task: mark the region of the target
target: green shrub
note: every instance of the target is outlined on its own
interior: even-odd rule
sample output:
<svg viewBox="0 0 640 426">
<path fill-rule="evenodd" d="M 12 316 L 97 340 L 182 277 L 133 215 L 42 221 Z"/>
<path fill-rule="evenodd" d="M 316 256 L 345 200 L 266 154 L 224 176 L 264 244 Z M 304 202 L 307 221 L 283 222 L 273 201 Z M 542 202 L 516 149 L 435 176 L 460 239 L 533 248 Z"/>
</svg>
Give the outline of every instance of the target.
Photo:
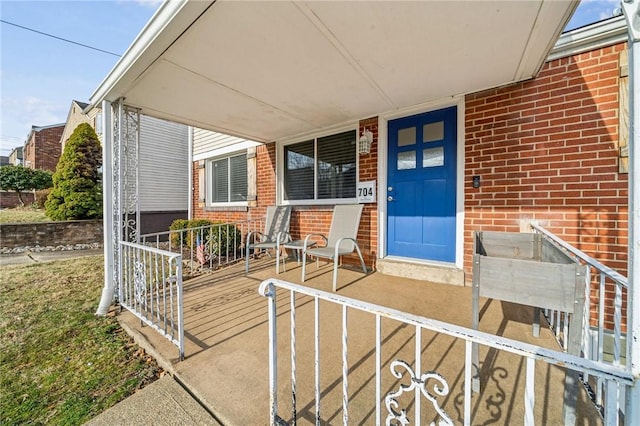
<svg viewBox="0 0 640 426">
<path fill-rule="evenodd" d="M 38 209 L 44 209 L 45 207 L 45 202 L 46 202 L 51 191 L 51 188 L 46 189 L 40 190 L 35 192 L 34 207 Z"/>
<path fill-rule="evenodd" d="M 102 218 L 102 187 L 99 172 L 102 163 L 100 142 L 93 128 L 87 123 L 82 123 L 76 127 L 65 146 L 64 151 L 57 165 L 53 178 L 53 188 L 45 204 L 47 216 L 54 220 L 87 219 Z"/>
<path fill-rule="evenodd" d="M 43 170 L 27 168 L 22 166 L 10 165 L 6 165 L 0 168 L 0 189 L 16 192 L 21 206 L 25 206 L 22 196 L 22 191 L 35 190 L 40 190 L 49 188 L 53 185 L 51 172 Z"/>
<path fill-rule="evenodd" d="M 241 231 L 233 224 L 229 224 L 221 225 L 226 222 L 219 221 L 214 223 L 222 226 L 215 226 L 211 228 L 212 234 L 207 244 L 208 252 L 216 255 L 227 254 L 233 254 L 239 249 L 241 241 Z"/>
<path fill-rule="evenodd" d="M 177 247 L 181 245 L 181 240 L 185 246 L 187 244 L 184 243 L 186 236 L 186 231 L 184 232 L 174 232 L 169 235 L 171 235 L 170 239 L 172 246 Z M 184 219 L 175 219 L 169 227 L 170 231 L 175 231 L 184 230 L 188 228 L 188 220 Z"/>
<path fill-rule="evenodd" d="M 197 241 L 199 240 L 206 245 L 206 251 L 212 255 L 221 255 L 235 253 L 239 247 L 241 242 L 241 231 L 233 224 L 226 224 L 222 221 L 213 221 L 206 219 L 194 219 L 190 220 L 178 219 L 170 225 L 170 230 L 175 231 L 180 231 L 171 234 L 171 242 L 174 247 L 180 246 L 181 241 L 184 247 L 195 247 Z"/>
</svg>

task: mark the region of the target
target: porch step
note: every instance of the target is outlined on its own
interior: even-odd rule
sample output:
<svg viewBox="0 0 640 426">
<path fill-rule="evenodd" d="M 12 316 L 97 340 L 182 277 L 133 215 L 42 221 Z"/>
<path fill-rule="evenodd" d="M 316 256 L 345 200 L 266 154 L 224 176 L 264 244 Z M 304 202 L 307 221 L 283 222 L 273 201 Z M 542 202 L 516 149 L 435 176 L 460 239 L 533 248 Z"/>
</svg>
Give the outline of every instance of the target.
<svg viewBox="0 0 640 426">
<path fill-rule="evenodd" d="M 436 283 L 464 286 L 464 271 L 458 268 L 447 266 L 413 262 L 404 260 L 388 259 L 377 259 L 376 270 L 381 273 L 387 275 L 420 280 L 425 280 Z"/>
</svg>

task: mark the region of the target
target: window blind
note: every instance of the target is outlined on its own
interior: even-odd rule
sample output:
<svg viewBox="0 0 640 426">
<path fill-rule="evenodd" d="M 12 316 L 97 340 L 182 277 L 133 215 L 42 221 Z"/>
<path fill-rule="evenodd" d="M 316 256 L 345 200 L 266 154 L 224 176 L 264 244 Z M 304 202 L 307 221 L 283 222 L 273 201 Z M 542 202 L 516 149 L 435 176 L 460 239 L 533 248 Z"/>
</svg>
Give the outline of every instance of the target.
<svg viewBox="0 0 640 426">
<path fill-rule="evenodd" d="M 246 201 L 247 195 L 247 162 L 246 155 L 241 155 L 233 157 L 229 158 L 230 166 L 230 202 L 242 201 Z"/>
<path fill-rule="evenodd" d="M 314 178 L 315 170 L 314 147 L 314 140 L 308 141 L 287 146 L 284 148 L 285 166 L 284 168 L 285 182 L 284 200 L 299 200 L 314 199 Z"/>
</svg>

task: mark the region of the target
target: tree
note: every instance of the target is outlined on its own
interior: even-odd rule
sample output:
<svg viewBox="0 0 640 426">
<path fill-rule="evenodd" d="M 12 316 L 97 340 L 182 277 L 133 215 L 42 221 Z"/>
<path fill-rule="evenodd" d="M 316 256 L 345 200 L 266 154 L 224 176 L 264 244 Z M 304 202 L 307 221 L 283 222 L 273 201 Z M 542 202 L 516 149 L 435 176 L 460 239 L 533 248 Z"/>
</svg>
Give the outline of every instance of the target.
<svg viewBox="0 0 640 426">
<path fill-rule="evenodd" d="M 16 191 L 21 206 L 25 206 L 22 197 L 22 192 L 30 190 L 40 190 L 48 188 L 53 185 L 51 172 L 42 170 L 26 168 L 22 166 L 11 165 L 7 165 L 0 168 L 0 189 Z"/>
<path fill-rule="evenodd" d="M 102 191 L 99 170 L 102 164 L 100 143 L 94 129 L 87 123 L 82 123 L 75 129 L 65 146 L 64 151 L 57 165 L 53 178 L 53 188 L 45 204 L 46 215 L 53 220 L 89 219 L 102 217 Z"/>
</svg>

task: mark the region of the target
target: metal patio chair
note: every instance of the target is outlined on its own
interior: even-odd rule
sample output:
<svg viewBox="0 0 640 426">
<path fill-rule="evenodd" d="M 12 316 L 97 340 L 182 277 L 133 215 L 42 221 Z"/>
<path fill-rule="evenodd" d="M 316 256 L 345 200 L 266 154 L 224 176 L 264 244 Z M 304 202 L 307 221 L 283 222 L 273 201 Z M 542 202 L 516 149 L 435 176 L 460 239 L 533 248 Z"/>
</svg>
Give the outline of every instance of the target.
<svg viewBox="0 0 640 426">
<path fill-rule="evenodd" d="M 280 245 L 291 240 L 289 233 L 291 210 L 291 206 L 267 206 L 265 227 L 263 232 L 257 231 L 250 231 L 247 237 L 246 252 L 246 274 L 249 270 L 250 254 L 251 249 L 258 250 L 263 250 L 276 249 L 276 272 L 279 273 L 279 264 L 280 250 Z"/>
<path fill-rule="evenodd" d="M 307 256 L 313 256 L 317 258 L 325 258 L 333 260 L 334 264 L 333 277 L 333 291 L 336 292 L 337 280 L 337 273 L 340 256 L 350 254 L 355 250 L 359 257 L 363 271 L 366 275 L 367 270 L 359 247 L 356 240 L 358 230 L 363 207 L 362 203 L 352 205 L 336 205 L 333 212 L 332 220 L 328 237 L 321 234 L 310 234 L 305 237 L 302 249 L 302 282 L 305 282 L 306 262 Z M 325 242 L 325 247 L 310 247 L 310 239 L 315 236 L 320 236 Z"/>
</svg>

